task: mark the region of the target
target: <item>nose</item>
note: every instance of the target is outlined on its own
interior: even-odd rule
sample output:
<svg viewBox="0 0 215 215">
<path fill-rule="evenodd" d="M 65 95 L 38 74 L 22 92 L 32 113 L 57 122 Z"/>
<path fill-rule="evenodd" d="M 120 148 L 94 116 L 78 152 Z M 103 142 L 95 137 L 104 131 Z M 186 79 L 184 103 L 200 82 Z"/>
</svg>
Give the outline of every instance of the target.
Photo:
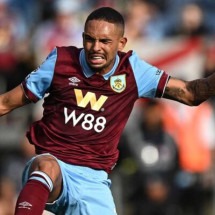
<svg viewBox="0 0 215 215">
<path fill-rule="evenodd" d="M 95 51 L 99 51 L 101 47 L 100 46 L 100 42 L 97 40 L 95 40 L 93 44 L 93 50 Z"/>
</svg>

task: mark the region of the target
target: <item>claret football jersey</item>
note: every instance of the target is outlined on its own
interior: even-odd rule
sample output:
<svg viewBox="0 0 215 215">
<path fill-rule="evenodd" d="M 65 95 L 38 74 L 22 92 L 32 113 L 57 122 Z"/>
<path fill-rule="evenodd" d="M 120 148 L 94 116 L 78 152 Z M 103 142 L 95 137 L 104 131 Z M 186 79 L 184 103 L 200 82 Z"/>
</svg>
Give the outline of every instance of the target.
<svg viewBox="0 0 215 215">
<path fill-rule="evenodd" d="M 134 51 L 125 52 L 118 52 L 113 68 L 103 76 L 94 72 L 87 64 L 84 50 L 72 46 L 70 47 L 58 47 L 53 50 L 42 64 L 34 71 L 28 75 L 22 84 L 27 98 L 32 102 L 36 102 L 44 97 L 43 105 L 44 109 L 42 118 L 32 124 L 27 134 L 29 141 L 35 145 L 37 154 L 49 152 L 62 161 L 76 165 L 81 165 L 110 172 L 117 161 L 118 157 L 118 144 L 120 136 L 132 110 L 135 101 L 139 98 L 148 98 L 161 97 L 163 93 L 169 76 L 164 72 L 140 59 Z"/>
</svg>

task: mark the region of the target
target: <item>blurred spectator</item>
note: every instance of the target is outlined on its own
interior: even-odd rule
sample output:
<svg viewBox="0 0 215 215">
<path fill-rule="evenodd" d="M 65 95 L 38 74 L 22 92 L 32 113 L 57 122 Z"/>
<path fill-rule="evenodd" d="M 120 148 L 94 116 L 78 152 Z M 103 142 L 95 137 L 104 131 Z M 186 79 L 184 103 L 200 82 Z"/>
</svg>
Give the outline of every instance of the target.
<svg viewBox="0 0 215 215">
<path fill-rule="evenodd" d="M 42 10 L 41 4 L 41 0 L 27 0 L 29 1 L 23 0 L 7 0 L 10 7 L 12 9 L 18 12 L 21 17 L 26 23 L 28 30 L 28 31 L 32 31 L 34 27 L 38 24 L 39 21 L 41 21 L 41 8 Z"/>
<path fill-rule="evenodd" d="M 204 12 L 201 7 L 197 4 L 193 3 L 189 3 L 184 5 L 179 12 L 178 20 L 176 21 L 172 27 L 167 32 L 167 36 L 203 36 L 210 35 L 212 32 L 205 21 L 205 16 Z"/>
<path fill-rule="evenodd" d="M 178 145 L 179 155 L 179 164 L 182 171 L 178 176 L 176 181 L 181 191 L 181 205 L 185 214 L 194 215 L 205 215 L 205 206 L 208 202 L 208 197 L 212 194 L 214 183 L 208 180 L 207 176 L 213 172 L 214 166 L 212 162 L 212 154 L 215 142 L 215 135 L 214 131 L 215 125 L 214 109 L 209 101 L 197 107 L 190 108 L 184 105 L 179 105 L 174 102 L 168 102 L 168 108 L 165 114 L 169 116 L 164 118 L 164 123 L 166 128 L 175 138 Z"/>
<path fill-rule="evenodd" d="M 15 206 L 16 200 L 16 191 L 14 183 L 8 178 L 2 177 L 4 178 L 0 178 L 0 215 L 13 215 L 14 213 Z"/>
<path fill-rule="evenodd" d="M 31 57 L 31 50 L 29 50 L 28 41 L 29 40 L 28 35 L 27 27 L 23 21 L 20 17 L 18 13 L 14 12 L 9 6 L 9 0 L 0 0 L 0 92 L 2 93 L 13 88 L 19 84 L 27 75 L 31 70 L 33 64 Z M 4 163 L 8 161 L 13 157 L 12 161 L 16 160 L 16 156 L 10 156 L 8 150 L 15 151 L 20 147 L 18 142 L 21 142 L 26 131 L 28 125 L 31 120 L 31 110 L 28 106 L 27 108 L 24 107 L 19 110 L 13 111 L 10 115 L 2 117 L 0 124 L 0 143 L 1 153 L 0 157 L 2 162 L 1 161 L 0 169 L 2 169 L 1 175 L 7 174 L 3 169 Z M 18 180 L 19 186 L 20 184 L 20 169 L 16 168 L 17 173 L 15 178 L 13 173 L 13 179 Z M 9 170 L 10 163 L 7 163 L 7 168 L 8 172 Z"/>
<path fill-rule="evenodd" d="M 126 30 L 125 34 L 128 38 L 128 42 L 142 38 L 154 40 L 160 39 L 163 37 L 164 31 L 163 27 L 164 21 L 160 18 L 160 14 L 158 9 L 155 5 L 148 2 L 140 1 L 141 0 L 137 1 L 132 1 L 128 2 L 125 13 Z"/>
<path fill-rule="evenodd" d="M 203 71 L 203 76 L 206 77 L 210 75 L 215 72 L 215 47 L 214 42 L 215 42 L 213 39 L 210 44 L 209 42 L 207 49 L 206 47 L 205 56 L 205 61 Z"/>
<path fill-rule="evenodd" d="M 155 5 L 157 5 L 157 6 L 162 13 L 167 13 L 168 6 L 169 4 L 169 0 L 145 0 L 146 2 L 150 2 Z"/>
<path fill-rule="evenodd" d="M 40 64 L 47 56 L 50 51 L 56 46 L 63 46 L 72 45 L 81 46 L 82 42 L 82 34 L 83 30 L 80 26 L 80 22 L 81 6 L 79 1 L 61 0 L 57 0 L 54 5 L 55 13 L 53 19 L 47 20 L 39 25 L 37 29 L 33 38 L 33 42 L 34 52 L 36 59 L 36 65 Z"/>
<path fill-rule="evenodd" d="M 116 1 L 112 0 L 101 0 L 103 1 L 98 0 L 94 0 L 93 8 L 94 6 L 94 8 L 103 7 L 115 7 L 116 5 Z"/>
<path fill-rule="evenodd" d="M 203 73 L 203 77 L 206 77 L 210 75 L 215 72 L 215 47 L 214 43 L 215 41 L 213 38 L 207 45 L 205 52 L 204 62 Z M 215 107 L 215 99 L 213 96 L 210 100 L 212 103 L 213 107 Z"/>
<path fill-rule="evenodd" d="M 27 27 L 24 21 L 19 14 L 11 9 L 8 4 L 8 0 L 0 0 L 0 79 L 4 80 L 6 89 L 0 89 L 0 91 L 7 90 L 11 89 L 21 82 L 22 79 L 27 75 L 29 67 L 27 62 L 29 57 L 28 42 L 28 34 Z"/>
<path fill-rule="evenodd" d="M 11 8 L 10 4 L 10 0 L 0 0 L 0 92 L 2 93 L 15 87 L 24 79 L 31 70 L 32 67 L 31 50 L 29 50 L 29 34 L 28 27 L 22 15 L 17 11 Z M 23 165 L 20 161 L 20 149 L 19 143 L 25 134 L 28 124 L 31 119 L 31 109 L 23 107 L 18 111 L 13 111 L 10 116 L 5 116 L 1 119 L 0 124 L 0 179 L 0 214 L 5 215 L 15 214 L 12 210 L 14 209 L 14 202 L 16 197 L 16 193 L 21 183 L 21 173 Z"/>
<path fill-rule="evenodd" d="M 161 103 L 156 100 L 149 101 L 145 102 L 138 107 L 132 117 L 124 133 L 121 146 L 122 153 L 126 151 L 122 149 L 127 147 L 127 158 L 124 153 L 121 157 L 120 168 L 125 168 L 124 163 L 128 158 L 130 156 L 137 167 L 135 172 L 133 173 L 132 178 L 135 183 L 133 183 L 133 190 L 128 198 L 132 201 L 133 209 L 133 214 L 138 215 L 157 215 L 155 214 L 163 215 L 172 214 L 177 215 L 181 213 L 179 206 L 177 206 L 177 188 L 175 183 L 175 179 L 178 172 L 178 151 L 177 146 L 174 140 L 171 136 L 165 129 L 163 125 L 163 109 L 165 108 L 162 103 Z M 128 185 L 124 185 L 124 192 L 127 193 Z M 125 177 L 123 177 L 123 180 L 125 184 Z"/>
<path fill-rule="evenodd" d="M 2 177 L 6 177 L 11 180 L 14 184 L 15 192 L 17 193 L 20 191 L 21 187 L 21 182 L 22 172 L 27 161 L 34 155 L 35 155 L 35 151 L 34 146 L 29 143 L 27 139 L 27 138 L 24 137 L 20 142 L 18 140 L 16 143 L 16 147 L 11 148 L 11 144 L 7 149 L 6 146 L 3 153 L 1 149 L 0 158 L 0 178 Z M 23 138 L 24 134 L 22 134 Z"/>
</svg>

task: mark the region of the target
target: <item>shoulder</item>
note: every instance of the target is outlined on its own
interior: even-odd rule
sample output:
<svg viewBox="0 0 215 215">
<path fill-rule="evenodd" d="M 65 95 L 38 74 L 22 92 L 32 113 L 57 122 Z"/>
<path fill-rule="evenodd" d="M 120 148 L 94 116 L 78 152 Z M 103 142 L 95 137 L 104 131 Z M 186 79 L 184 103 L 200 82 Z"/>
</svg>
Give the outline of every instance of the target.
<svg viewBox="0 0 215 215">
<path fill-rule="evenodd" d="M 133 52 L 131 49 L 130 51 L 126 52 L 124 52 L 118 51 L 118 55 L 120 60 L 119 62 L 119 66 L 122 66 L 127 67 L 130 63 L 129 58 L 132 56 Z"/>
<path fill-rule="evenodd" d="M 132 65 L 134 64 L 138 64 L 141 63 L 139 64 L 150 65 L 142 59 L 134 50 L 130 50 L 127 52 L 118 52 L 118 56 L 120 57 L 120 61 L 123 61 L 128 60 Z"/>
<path fill-rule="evenodd" d="M 75 52 L 79 52 L 84 48 L 78 48 L 74 46 L 57 46 L 56 48 L 58 52 L 62 52 L 66 53 L 70 52 L 68 53 Z"/>
<path fill-rule="evenodd" d="M 130 50 L 127 52 L 118 51 L 118 55 L 120 58 L 120 59 L 124 58 L 128 58 L 134 53 L 132 52 L 134 51 Z"/>
<path fill-rule="evenodd" d="M 57 51 L 58 60 L 74 59 L 78 60 L 80 53 L 82 49 L 83 48 L 78 48 L 74 46 L 58 46 L 56 47 Z"/>
</svg>

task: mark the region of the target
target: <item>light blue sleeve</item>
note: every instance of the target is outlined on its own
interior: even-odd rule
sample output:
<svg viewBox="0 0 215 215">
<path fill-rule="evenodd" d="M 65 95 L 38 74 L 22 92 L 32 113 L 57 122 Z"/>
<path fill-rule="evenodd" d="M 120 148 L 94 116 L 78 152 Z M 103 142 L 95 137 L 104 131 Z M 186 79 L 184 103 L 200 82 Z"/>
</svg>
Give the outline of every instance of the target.
<svg viewBox="0 0 215 215">
<path fill-rule="evenodd" d="M 134 52 L 133 52 L 129 59 L 131 66 L 133 70 L 137 86 L 138 90 L 138 95 L 139 97 L 150 98 L 154 98 L 156 94 L 157 88 L 161 77 L 163 73 L 164 72 L 158 69 L 158 68 L 147 63 L 138 57 L 138 55 Z"/>
<path fill-rule="evenodd" d="M 55 48 L 48 56 L 44 62 L 35 70 L 30 73 L 26 78 L 25 82 L 26 86 L 38 99 L 42 99 L 44 97 L 45 93 L 47 93 L 52 81 L 54 73 L 55 63 L 56 65 L 57 53 L 57 49 Z"/>
</svg>

